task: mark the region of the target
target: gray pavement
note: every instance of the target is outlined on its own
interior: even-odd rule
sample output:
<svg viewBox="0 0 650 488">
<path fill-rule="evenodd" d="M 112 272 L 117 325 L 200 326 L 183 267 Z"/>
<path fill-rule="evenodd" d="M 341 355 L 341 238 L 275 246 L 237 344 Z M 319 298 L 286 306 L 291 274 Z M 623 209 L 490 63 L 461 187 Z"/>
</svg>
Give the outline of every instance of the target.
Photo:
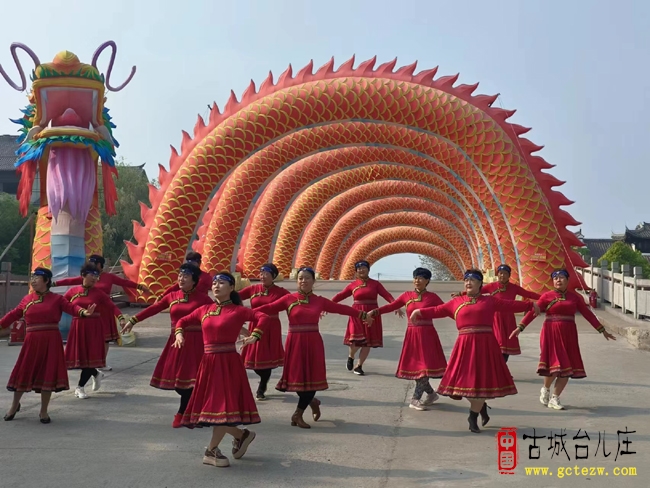
<svg viewBox="0 0 650 488">
<path fill-rule="evenodd" d="M 347 318 L 328 314 L 320 324 L 327 350 L 329 390 L 321 393 L 323 417 L 307 431 L 288 425 L 297 400 L 296 395 L 272 391 L 269 400 L 258 404 L 263 422 L 251 428 L 259 434 L 244 458 L 223 469 L 201 465 L 202 454 L 211 434 L 208 429 L 171 429 L 171 419 L 178 406 L 178 395 L 149 387 L 150 376 L 169 333 L 168 315 L 163 314 L 137 325 L 138 347 L 132 348 L 111 347 L 108 361 L 115 369 L 107 375 L 101 390 L 86 400 L 74 399 L 73 390 L 54 395 L 51 405 L 52 424 L 42 426 L 38 421 L 38 394 L 24 395 L 21 410 L 13 422 L 0 422 L 0 487 L 201 487 L 208 486 L 277 487 L 310 486 L 383 487 L 429 486 L 442 487 L 478 486 L 485 487 L 526 483 L 530 487 L 589 486 L 649 486 L 650 466 L 650 352 L 636 350 L 624 340 L 608 343 L 580 317 L 579 324 L 580 340 L 588 378 L 571 382 L 562 397 L 567 411 L 552 411 L 538 402 L 540 380 L 535 373 L 539 353 L 538 336 L 542 319 L 537 319 L 521 337 L 523 355 L 511 358 L 509 364 L 520 394 L 490 402 L 492 420 L 480 435 L 469 432 L 467 422 L 468 403 L 442 398 L 430 411 L 420 412 L 407 408 L 414 383 L 394 378 L 406 322 L 391 314 L 384 317 L 385 348 L 373 350 L 365 368 L 367 375 L 361 378 L 345 370 L 347 348 L 341 344 Z M 518 464 L 515 475 L 502 475 L 498 472 L 496 434 L 501 426 L 518 428 Z M 529 440 L 522 440 L 522 434 L 532 435 L 534 427 L 537 436 L 564 433 L 566 453 L 554 454 L 546 438 L 538 440 L 540 460 L 528 460 Z M 0 384 L 5 385 L 20 349 L 0 344 Z M 448 319 L 435 321 L 447 358 L 457 335 L 454 322 Z M 573 466 L 603 468 L 608 473 L 557 477 L 558 470 Z M 617 455 L 617 429 L 637 432 L 629 435 L 631 455 Z M 458 286 L 448 282 L 431 286 L 445 301 Z M 320 282 L 318 292 L 328 297 L 343 287 L 343 283 Z M 525 467 L 549 467 L 552 475 L 525 475 Z M 410 288 L 410 283 L 384 283 L 394 295 Z M 0 410 L 7 410 L 12 395 L 3 388 L 0 392 Z M 635 467 L 638 476 L 615 476 L 614 468 Z M 576 460 L 576 444 L 588 444 L 588 459 Z M 604 458 L 597 441 L 604 430 L 608 457 Z M 79 374 L 72 371 L 69 382 L 74 389 Z M 591 439 L 573 440 L 579 429 Z M 224 439 L 222 450 L 229 455 L 230 443 Z M 249 375 L 253 389 L 258 384 L 254 374 Z M 280 371 L 275 371 L 270 382 L 274 386 Z"/>
</svg>

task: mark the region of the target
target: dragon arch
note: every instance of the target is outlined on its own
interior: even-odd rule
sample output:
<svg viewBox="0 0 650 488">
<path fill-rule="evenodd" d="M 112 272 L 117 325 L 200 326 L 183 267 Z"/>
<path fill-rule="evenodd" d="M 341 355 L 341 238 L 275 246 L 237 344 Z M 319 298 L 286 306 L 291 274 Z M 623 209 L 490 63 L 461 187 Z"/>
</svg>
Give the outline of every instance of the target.
<svg viewBox="0 0 650 488">
<path fill-rule="evenodd" d="M 381 259 L 392 255 L 409 253 L 423 255 L 438 261 L 447 267 L 451 275 L 457 280 L 462 280 L 462 273 L 460 273 L 453 267 L 453 263 L 449 264 L 444 263 L 449 257 L 448 252 L 432 244 L 426 242 L 407 240 L 399 240 L 379 247 L 366 256 L 366 260 L 372 265 Z M 349 273 L 344 276 L 350 276 L 352 279 L 352 274 Z"/>
<path fill-rule="evenodd" d="M 436 68 L 415 74 L 416 63 L 394 71 L 396 60 L 375 68 L 375 58 L 354 67 L 354 57 L 335 70 L 333 59 L 314 73 L 312 62 L 294 77 L 291 67 L 275 83 L 271 74 L 257 90 L 253 81 L 238 102 L 233 92 L 222 114 L 214 105 L 207 124 L 200 116 L 192 136 L 184 132 L 180 153 L 173 148 L 169 171 L 161 168 L 159 190 L 151 189 L 151 208 L 142 207 L 143 225 L 133 224 L 137 244 L 128 245 L 133 265 L 124 264 L 125 274 L 134 281 L 144 282 L 156 293 L 170 284 L 192 238 L 198 234 L 197 248 L 202 248 L 213 269 L 252 270 L 246 261 L 247 249 L 255 245 L 251 236 L 261 233 L 272 236 L 267 256 L 290 268 L 299 242 L 308 223 L 325 201 L 304 211 L 297 206 L 318 182 L 307 188 L 291 190 L 298 194 L 284 211 L 281 226 L 261 227 L 265 218 L 260 205 L 272 182 L 293 166 L 308 160 L 313 164 L 322 164 L 328 156 L 334 161 L 350 146 L 348 161 L 372 148 L 403 155 L 403 159 L 391 158 L 388 165 L 377 159 L 328 176 L 356 177 L 356 183 L 367 180 L 394 179 L 428 184 L 458 201 L 476 233 L 476 240 L 488 263 L 478 263 L 489 267 L 504 259 L 518 269 L 520 282 L 538 292 L 549 284 L 549 271 L 556 266 L 587 266 L 569 246 L 582 245 L 566 227 L 579 224 L 560 207 L 574 203 L 552 188 L 564 184 L 543 170 L 553 167 L 543 159 L 532 154 L 542 148 L 521 136 L 530 129 L 506 122 L 514 112 L 492 107 L 497 96 L 472 95 L 478 85 L 454 85 L 459 75 L 434 79 Z M 571 285 L 578 285 L 575 275 Z"/>
</svg>

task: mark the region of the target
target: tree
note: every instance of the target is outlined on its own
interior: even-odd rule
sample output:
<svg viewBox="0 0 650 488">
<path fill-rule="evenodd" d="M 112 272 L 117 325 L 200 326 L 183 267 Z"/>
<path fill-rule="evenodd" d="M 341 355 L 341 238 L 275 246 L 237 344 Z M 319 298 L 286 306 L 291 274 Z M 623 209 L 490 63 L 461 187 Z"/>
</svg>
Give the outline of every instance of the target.
<svg viewBox="0 0 650 488">
<path fill-rule="evenodd" d="M 19 211 L 19 203 L 15 196 L 7 193 L 0 192 L 0 237 L 0 254 L 2 254 L 8 245 L 22 227 L 29 217 L 22 217 Z M 1 261 L 12 263 L 12 274 L 25 276 L 30 274 L 29 266 L 31 255 L 30 229 L 28 225 L 23 231 L 19 238 L 12 246 Z M 35 207 L 30 209 L 30 212 L 37 211 Z M 30 225 L 34 225 L 33 221 Z"/>
<path fill-rule="evenodd" d="M 455 279 L 446 266 L 440 262 L 436 260 L 426 256 L 420 255 L 419 257 L 422 267 L 429 269 L 432 273 L 432 280 L 437 281 L 454 281 Z"/>
<path fill-rule="evenodd" d="M 604 259 L 610 263 L 615 262 L 621 264 L 627 264 L 633 267 L 638 266 L 643 269 L 643 278 L 650 278 L 650 262 L 642 255 L 640 251 L 632 249 L 629 245 L 621 241 L 617 241 L 612 245 L 602 257 L 598 260 L 598 264 L 601 264 Z"/>
</svg>

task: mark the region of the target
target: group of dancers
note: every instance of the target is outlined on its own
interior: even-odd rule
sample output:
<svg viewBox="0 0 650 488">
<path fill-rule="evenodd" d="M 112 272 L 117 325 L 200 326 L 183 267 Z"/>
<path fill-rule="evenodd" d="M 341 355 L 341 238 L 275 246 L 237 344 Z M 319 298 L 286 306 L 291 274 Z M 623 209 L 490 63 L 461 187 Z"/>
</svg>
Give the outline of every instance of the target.
<svg viewBox="0 0 650 488">
<path fill-rule="evenodd" d="M 40 422 L 49 423 L 48 405 L 52 393 L 69 389 L 67 369 L 82 370 L 75 394 L 80 400 L 89 397 L 83 388 L 92 378 L 94 392 L 100 388 L 103 374 L 98 369 L 106 367 L 105 344 L 118 334 L 116 321 L 126 333 L 138 323 L 168 309 L 172 328 L 149 384 L 156 388 L 176 391 L 180 397 L 180 406 L 172 421 L 173 428 L 213 427 L 212 437 L 203 457 L 204 464 L 227 468 L 231 463 L 218 447 L 226 433 L 232 437 L 232 456 L 236 459 L 243 457 L 256 434 L 245 426 L 261 422 L 255 400 L 264 401 L 273 369 L 284 367 L 275 389 L 284 392 L 297 392 L 298 404 L 290 420 L 290 425 L 309 430 L 303 414 L 309 406 L 314 421 L 321 419 L 321 403 L 315 393 L 328 389 L 324 344 L 318 327 L 321 317 L 328 312 L 349 317 L 344 343 L 350 347 L 346 368 L 361 376 L 371 348 L 383 347 L 381 315 L 392 312 L 409 318 L 395 377 L 416 381 L 409 407 L 423 412 L 442 395 L 456 400 L 469 399 L 469 429 L 479 434 L 478 415 L 484 427 L 489 422 L 487 400 L 518 393 L 506 362 L 510 355 L 521 354 L 517 337 L 540 311 L 547 313 L 540 337 L 541 352 L 537 373 L 545 378 L 539 401 L 552 408 L 563 409 L 559 397 L 570 378 L 585 378 L 574 315 L 579 311 L 607 340 L 616 338 L 605 331 L 579 294 L 567 290 L 569 271 L 559 269 L 552 274 L 554 290 L 539 296 L 509 282 L 511 269 L 503 264 L 497 270 L 498 282 L 484 285 L 482 272 L 473 268 L 464 273 L 464 290 L 445 303 L 438 295 L 427 290 L 432 272 L 422 267 L 413 271 L 413 289 L 394 299 L 378 281 L 369 278 L 370 265 L 366 260 L 356 263 L 357 279 L 331 300 L 312 293 L 317 274 L 311 267 L 301 267 L 297 274 L 298 292 L 292 293 L 276 284 L 279 269 L 270 262 L 260 268 L 260 282 L 235 292 L 236 279 L 228 271 L 211 276 L 201 270 L 201 255 L 189 252 L 179 270 L 178 281 L 151 305 L 126 321 L 101 286 L 109 289 L 116 280 L 103 270 L 104 259 L 93 255 L 81 270 L 80 277 L 54 282 L 50 269 L 36 268 L 31 278 L 32 292 L 0 320 L 2 329 L 19 320 L 26 326 L 25 340 L 6 388 L 14 393 L 12 404 L 3 420 L 12 421 L 20 410 L 20 399 L 26 391 L 41 393 Z M 447 362 L 433 320 L 444 317 L 455 319 L 459 336 Z M 74 316 L 65 350 L 57 324 L 64 312 Z M 254 398 L 245 369 L 252 369 L 261 378 Z M 279 314 L 286 311 L 289 323 L 284 349 Z M 63 296 L 49 292 L 53 286 L 74 286 Z M 123 279 L 121 285 L 148 291 L 144 286 Z M 528 312 L 518 326 L 514 313 Z M 436 390 L 430 385 L 430 378 L 442 378 Z M 353 296 L 353 306 L 336 303 Z M 389 302 L 379 308 L 378 295 Z M 515 301 L 517 295 L 537 301 Z M 243 300 L 250 300 L 250 308 L 243 306 Z M 554 379 L 555 385 L 552 397 L 549 393 Z"/>
</svg>

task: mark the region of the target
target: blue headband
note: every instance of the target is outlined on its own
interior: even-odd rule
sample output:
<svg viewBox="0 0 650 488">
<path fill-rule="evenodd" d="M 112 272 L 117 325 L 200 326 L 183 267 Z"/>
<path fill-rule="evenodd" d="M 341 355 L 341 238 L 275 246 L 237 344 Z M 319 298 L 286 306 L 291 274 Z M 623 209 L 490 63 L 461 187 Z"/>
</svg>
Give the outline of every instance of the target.
<svg viewBox="0 0 650 488">
<path fill-rule="evenodd" d="M 181 268 L 179 271 L 180 274 L 189 274 L 189 275 L 193 274 L 191 270 L 187 268 Z"/>
<path fill-rule="evenodd" d="M 31 274 L 38 276 L 42 276 L 47 277 L 49 278 L 49 274 L 42 270 L 36 270 Z"/>
<path fill-rule="evenodd" d="M 315 272 L 313 268 L 309 267 L 301 267 L 298 271 L 298 272 L 303 271 L 307 271 L 315 274 Z"/>
<path fill-rule="evenodd" d="M 92 263 L 100 263 L 100 260 L 98 258 L 90 257 L 88 261 Z"/>
<path fill-rule="evenodd" d="M 466 272 L 464 276 L 464 280 L 473 279 L 483 282 L 483 276 L 475 272 Z"/>
<path fill-rule="evenodd" d="M 510 266 L 503 264 L 497 268 L 497 273 L 502 270 L 507 272 L 510 274 L 511 274 L 511 270 Z"/>
<path fill-rule="evenodd" d="M 556 270 L 558 271 L 554 271 L 551 275 L 552 279 L 554 279 L 559 276 L 563 276 L 567 279 L 569 279 L 569 275 L 568 271 L 564 270 Z"/>
<path fill-rule="evenodd" d="M 262 266 L 260 269 L 260 271 L 269 273 L 274 277 L 276 277 L 277 276 L 275 271 L 271 268 L 267 266 Z"/>
<path fill-rule="evenodd" d="M 366 267 L 369 269 L 370 269 L 370 265 L 368 261 L 362 260 L 355 264 L 355 269 L 359 269 L 361 267 Z"/>
<path fill-rule="evenodd" d="M 91 274 L 97 276 L 101 275 L 99 274 L 101 273 L 97 270 L 90 270 L 85 273 L 87 274 Z"/>
<path fill-rule="evenodd" d="M 234 279 L 227 275 L 220 274 L 216 274 L 212 282 L 217 281 L 219 280 L 229 282 L 232 286 L 233 284 L 234 287 L 235 283 Z"/>
</svg>

